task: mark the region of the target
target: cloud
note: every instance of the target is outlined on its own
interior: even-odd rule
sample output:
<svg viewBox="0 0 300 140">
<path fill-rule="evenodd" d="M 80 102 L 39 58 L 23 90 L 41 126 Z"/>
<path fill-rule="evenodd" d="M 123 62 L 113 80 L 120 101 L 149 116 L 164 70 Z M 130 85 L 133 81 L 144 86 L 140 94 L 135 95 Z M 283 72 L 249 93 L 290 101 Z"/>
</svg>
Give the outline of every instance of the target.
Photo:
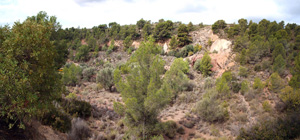
<svg viewBox="0 0 300 140">
<path fill-rule="evenodd" d="M 83 6 L 88 6 L 88 4 L 95 3 L 103 2 L 107 0 L 74 0 L 78 5 Z"/>
<path fill-rule="evenodd" d="M 199 13 L 204 11 L 207 10 L 207 7 L 206 7 L 201 4 L 188 4 L 188 5 L 178 11 L 178 13 Z"/>
</svg>

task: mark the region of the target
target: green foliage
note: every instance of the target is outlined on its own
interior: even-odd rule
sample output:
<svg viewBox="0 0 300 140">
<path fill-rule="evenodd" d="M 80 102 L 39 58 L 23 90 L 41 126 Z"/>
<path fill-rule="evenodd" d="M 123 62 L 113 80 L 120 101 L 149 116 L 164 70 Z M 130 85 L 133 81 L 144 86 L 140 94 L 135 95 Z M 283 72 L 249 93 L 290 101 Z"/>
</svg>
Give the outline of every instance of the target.
<svg viewBox="0 0 300 140">
<path fill-rule="evenodd" d="M 62 101 L 61 105 L 66 112 L 73 116 L 84 118 L 90 117 L 91 116 L 91 112 L 92 108 L 90 104 L 88 102 L 82 101 L 72 99 L 70 100 L 64 100 Z"/>
<path fill-rule="evenodd" d="M 66 97 L 66 99 L 76 99 L 77 97 L 78 96 L 74 93 L 69 93 Z"/>
<path fill-rule="evenodd" d="M 124 47 L 127 49 L 130 47 L 131 47 L 132 43 L 131 36 L 127 36 L 123 42 Z"/>
<path fill-rule="evenodd" d="M 142 33 L 143 36 L 145 40 L 151 35 L 152 27 L 151 29 L 151 24 L 150 23 L 146 23 L 143 28 Z"/>
<path fill-rule="evenodd" d="M 248 75 L 248 69 L 246 67 L 240 66 L 239 69 L 239 75 L 243 77 L 247 77 Z"/>
<path fill-rule="evenodd" d="M 300 53 L 298 53 L 298 55 L 295 59 L 295 63 L 294 67 L 292 71 L 293 76 L 289 82 L 289 85 L 294 88 L 300 88 Z"/>
<path fill-rule="evenodd" d="M 272 91 L 276 93 L 280 92 L 280 90 L 284 87 L 284 83 L 283 79 L 280 78 L 279 74 L 275 72 L 274 74 L 273 72 L 269 79 L 269 83 L 270 82 L 268 86 L 268 88 Z"/>
<path fill-rule="evenodd" d="M 61 111 L 60 110 L 53 107 L 51 108 L 50 108 L 49 112 L 48 112 L 42 116 L 41 121 L 42 124 L 52 126 L 52 128 L 53 128 L 61 132 L 65 133 L 71 130 L 71 117 L 67 114 Z"/>
<path fill-rule="evenodd" d="M 300 129 L 299 125 L 300 123 L 299 113 L 294 113 L 291 115 L 289 115 L 283 118 L 279 118 L 274 120 L 268 120 L 258 123 L 250 128 L 246 130 L 242 128 L 239 135 L 236 139 L 239 140 L 266 140 L 285 139 L 294 139 L 298 137 L 299 137 L 299 133 Z"/>
<path fill-rule="evenodd" d="M 245 65 L 247 63 L 246 54 L 246 49 L 243 49 L 241 52 L 240 59 L 241 60 L 239 60 L 241 65 Z"/>
<path fill-rule="evenodd" d="M 184 46 L 190 43 L 191 41 L 191 39 L 188 35 L 189 31 L 187 26 L 184 24 L 180 24 L 178 28 L 178 38 L 177 36 L 178 41 L 178 45 L 180 46 Z"/>
<path fill-rule="evenodd" d="M 96 79 L 97 83 L 99 83 L 106 89 L 112 91 L 112 86 L 114 85 L 114 81 L 113 76 L 114 68 L 110 66 L 106 66 L 106 67 L 100 70 L 97 74 Z"/>
<path fill-rule="evenodd" d="M 176 122 L 170 120 L 162 123 L 163 132 L 166 136 L 170 138 L 174 138 L 176 135 L 177 126 Z"/>
<path fill-rule="evenodd" d="M 249 40 L 247 35 L 242 35 L 244 36 L 237 36 L 235 41 L 234 44 L 233 50 L 237 52 L 239 52 L 243 50 L 243 49 L 247 49 L 248 43 L 249 45 Z"/>
<path fill-rule="evenodd" d="M 90 37 L 88 40 L 88 45 L 91 50 L 95 50 L 96 46 L 97 48 L 97 43 L 95 38 L 91 36 Z"/>
<path fill-rule="evenodd" d="M 177 48 L 178 44 L 177 37 L 176 36 L 172 36 L 171 40 L 169 46 L 170 44 L 170 49 L 174 49 Z"/>
<path fill-rule="evenodd" d="M 281 90 L 281 94 L 279 96 L 282 101 L 286 104 L 288 109 L 298 109 L 300 105 L 300 90 L 298 89 L 294 89 L 291 87 L 289 86 L 287 86 Z"/>
<path fill-rule="evenodd" d="M 68 66 L 67 64 L 63 70 L 63 73 L 62 80 L 65 85 L 74 86 L 79 83 L 80 80 L 82 76 L 81 77 L 82 73 L 82 70 L 80 66 L 76 66 L 73 62 L 72 64 Z"/>
<path fill-rule="evenodd" d="M 194 49 L 193 53 L 194 52 L 195 53 L 202 50 L 202 46 L 198 44 L 197 44 L 193 47 Z"/>
<path fill-rule="evenodd" d="M 248 87 L 249 83 L 247 80 L 243 80 L 245 81 L 242 81 L 241 86 L 241 92 L 243 95 L 249 91 L 249 85 Z"/>
<path fill-rule="evenodd" d="M 37 15 L 26 19 L 23 23 L 15 22 L 13 28 L 4 32 L 5 40 L 1 45 L 0 52 L 0 107 L 0 116 L 3 120 L 10 119 L 16 122 L 21 121 L 19 127 L 24 128 L 23 121 L 27 121 L 40 115 L 40 114 L 48 112 L 48 107 L 52 105 L 52 102 L 61 96 L 61 81 L 55 65 L 55 60 L 57 53 L 50 38 L 51 38 L 54 26 L 56 24 L 55 17 L 50 17 L 50 21 L 45 12 L 41 12 Z M 13 127 L 13 124 L 9 125 Z M 37 20 L 35 20 L 37 16 Z"/>
<path fill-rule="evenodd" d="M 115 45 L 115 41 L 116 40 L 112 39 L 110 45 L 107 50 L 106 53 L 107 55 L 111 53 L 117 49 Z"/>
<path fill-rule="evenodd" d="M 273 72 L 277 72 L 280 76 L 281 75 L 283 74 L 286 67 L 286 63 L 284 59 L 280 53 L 275 59 L 273 66 Z"/>
<path fill-rule="evenodd" d="M 224 78 L 219 78 L 218 80 L 217 78 L 216 84 L 216 88 L 218 92 L 224 94 L 225 95 L 229 93 L 229 87 L 226 79 Z"/>
<path fill-rule="evenodd" d="M 194 27 L 192 22 L 188 22 L 190 23 L 187 25 L 188 32 L 190 32 L 194 30 Z"/>
<path fill-rule="evenodd" d="M 266 112 L 270 112 L 271 110 L 271 106 L 268 101 L 264 101 L 262 104 L 263 108 Z"/>
<path fill-rule="evenodd" d="M 224 29 L 227 25 L 224 20 L 219 20 L 215 22 L 212 26 L 213 33 L 218 33 L 219 31 L 219 29 Z"/>
<path fill-rule="evenodd" d="M 155 45 L 153 39 L 150 38 L 150 41 L 146 42 L 142 42 L 140 46 L 132 56 L 128 62 L 128 66 L 132 66 L 128 74 L 124 75 L 120 70 L 116 69 L 114 73 L 114 80 L 116 84 L 117 88 L 121 93 L 124 104 L 125 112 L 124 124 L 130 129 L 135 136 L 141 137 L 144 139 L 153 135 L 154 127 L 158 122 L 157 117 L 160 111 L 163 107 L 169 103 L 171 96 L 168 83 L 164 83 L 160 76 L 164 73 L 164 62 L 159 55 L 160 51 L 159 47 Z M 119 110 L 116 107 L 115 110 Z"/>
<path fill-rule="evenodd" d="M 169 20 L 167 21 L 163 21 L 158 23 L 155 27 L 153 34 L 155 39 L 158 40 L 164 40 L 171 37 L 171 32 L 173 28 L 173 22 Z"/>
<path fill-rule="evenodd" d="M 90 50 L 88 46 L 87 45 L 83 45 L 79 47 L 76 51 L 77 51 L 75 56 L 75 60 L 78 61 L 87 61 L 89 58 L 89 52 Z"/>
<path fill-rule="evenodd" d="M 286 58 L 286 52 L 283 45 L 281 44 L 277 44 L 275 48 L 272 53 L 272 55 L 273 61 L 274 61 L 276 57 L 277 57 L 280 53 L 283 58 Z"/>
<path fill-rule="evenodd" d="M 138 28 L 138 29 L 142 29 L 146 23 L 146 22 L 143 18 L 141 19 L 139 21 L 138 20 L 136 24 Z"/>
<path fill-rule="evenodd" d="M 221 101 L 217 99 L 217 94 L 219 94 L 215 91 L 217 90 L 212 89 L 208 90 L 200 101 L 196 103 L 195 112 L 202 118 L 206 121 L 211 122 L 222 122 L 228 119 L 229 117 L 228 111 L 227 108 L 221 105 Z"/>
<path fill-rule="evenodd" d="M 259 92 L 261 92 L 262 91 L 264 86 L 261 80 L 259 79 L 261 78 L 256 77 L 254 80 L 253 89 L 255 89 Z"/>
<path fill-rule="evenodd" d="M 188 62 L 183 60 L 183 58 L 176 58 L 173 62 L 171 66 L 169 71 L 167 71 L 165 75 L 164 82 L 169 84 L 172 93 L 176 98 L 179 92 L 184 90 L 184 83 L 185 85 L 188 81 L 189 80 L 186 74 L 189 70 L 189 66 Z"/>
<path fill-rule="evenodd" d="M 212 73 L 211 68 L 212 70 L 212 66 L 213 67 L 211 63 L 211 59 L 208 53 L 205 53 L 202 59 L 201 58 L 199 69 L 196 69 L 202 72 L 201 73 L 205 76 L 210 76 Z"/>
<path fill-rule="evenodd" d="M 94 67 L 89 67 L 84 69 L 83 68 L 82 75 L 84 80 L 86 81 L 90 81 L 91 82 L 95 80 L 91 79 L 95 74 L 96 68 Z"/>
</svg>

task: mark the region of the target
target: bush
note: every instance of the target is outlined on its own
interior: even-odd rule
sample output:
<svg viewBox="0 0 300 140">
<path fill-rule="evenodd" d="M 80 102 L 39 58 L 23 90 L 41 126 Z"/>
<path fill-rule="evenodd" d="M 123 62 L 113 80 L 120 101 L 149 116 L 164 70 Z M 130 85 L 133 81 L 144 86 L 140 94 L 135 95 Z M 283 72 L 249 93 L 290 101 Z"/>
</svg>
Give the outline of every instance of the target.
<svg viewBox="0 0 300 140">
<path fill-rule="evenodd" d="M 268 88 L 272 91 L 276 93 L 280 92 L 280 90 L 284 87 L 283 83 L 284 85 L 284 82 L 281 78 L 278 73 L 276 73 L 276 72 L 272 74 L 269 79 Z"/>
<path fill-rule="evenodd" d="M 213 88 L 215 84 L 213 79 L 211 77 L 207 77 L 205 80 L 204 85 L 204 89 L 208 89 Z"/>
<path fill-rule="evenodd" d="M 90 67 L 86 68 L 82 71 L 83 79 L 86 81 L 92 82 L 96 80 L 95 79 L 91 79 L 95 74 L 96 68 L 94 67 Z"/>
<path fill-rule="evenodd" d="M 286 117 L 282 118 L 277 118 L 279 119 L 269 121 L 265 121 L 258 123 L 250 128 L 246 130 L 243 127 L 240 131 L 240 133 L 236 139 L 239 140 L 266 140 L 285 139 L 294 139 L 300 136 L 300 120 L 299 113 L 292 113 L 294 114 L 290 114 Z"/>
<path fill-rule="evenodd" d="M 200 63 L 199 69 L 196 69 L 202 72 L 201 73 L 205 76 L 210 76 L 212 74 L 212 70 L 211 72 L 212 67 L 213 67 L 211 63 L 211 59 L 208 53 L 205 53 L 205 54 L 201 60 Z"/>
<path fill-rule="evenodd" d="M 222 77 L 220 78 L 218 78 L 216 82 L 216 88 L 219 93 L 222 93 L 223 96 L 229 94 L 229 88 L 228 83 L 226 79 L 227 78 Z"/>
<path fill-rule="evenodd" d="M 165 132 L 163 132 L 166 136 L 170 138 L 174 138 L 176 134 L 177 126 L 176 122 L 169 120 L 171 121 L 163 122 L 162 126 L 163 124 L 163 131 Z"/>
<path fill-rule="evenodd" d="M 241 92 L 243 95 L 249 91 L 249 88 L 248 83 L 250 83 L 246 80 L 244 80 L 243 82 L 242 80 L 241 87 Z"/>
<path fill-rule="evenodd" d="M 300 105 L 300 89 L 293 89 L 292 87 L 288 86 L 285 87 L 285 88 L 281 90 L 281 92 L 279 96 L 282 101 L 286 104 L 288 109 L 298 109 Z"/>
<path fill-rule="evenodd" d="M 41 119 L 41 123 L 45 125 L 49 125 L 53 127 L 55 129 L 59 131 L 64 133 L 69 131 L 71 128 L 71 120 L 68 114 L 66 114 L 53 107 L 51 107 L 49 112 L 44 115 Z"/>
<path fill-rule="evenodd" d="M 262 63 L 262 70 L 268 70 L 269 69 L 271 65 L 271 61 L 267 60 L 263 60 Z"/>
<path fill-rule="evenodd" d="M 259 92 L 261 92 L 263 90 L 264 86 L 261 80 L 257 77 L 254 79 L 253 89 L 255 89 Z"/>
<path fill-rule="evenodd" d="M 99 83 L 107 90 L 108 90 L 112 91 L 112 87 L 114 84 L 113 77 L 113 73 L 114 69 L 110 66 L 106 66 L 106 67 L 100 70 L 97 75 L 96 80 Z"/>
<path fill-rule="evenodd" d="M 82 70 L 80 66 L 76 66 L 73 62 L 72 64 L 68 66 L 67 64 L 63 70 L 63 74 L 64 73 L 62 77 L 63 82 L 65 85 L 74 86 L 79 83 L 79 82 L 81 78 L 81 76 Z"/>
<path fill-rule="evenodd" d="M 192 67 L 196 70 L 199 70 L 200 69 L 200 65 L 201 59 L 197 59 L 194 64 L 194 67 Z"/>
<path fill-rule="evenodd" d="M 261 69 L 262 69 L 260 64 L 255 64 L 254 69 L 254 71 L 259 72 L 257 71 L 261 71 Z"/>
<path fill-rule="evenodd" d="M 197 43 L 194 47 L 194 53 L 200 52 L 202 50 L 202 46 L 198 44 Z"/>
<path fill-rule="evenodd" d="M 239 75 L 243 77 L 247 77 L 248 75 L 248 69 L 246 67 L 240 66 L 239 69 Z"/>
<path fill-rule="evenodd" d="M 217 99 L 217 92 L 213 89 L 209 90 L 208 90 L 200 101 L 196 103 L 196 105 L 195 112 L 204 120 L 210 122 L 214 122 L 219 121 L 217 122 L 222 122 L 228 119 L 229 117 L 228 111 L 227 108 L 221 105 L 221 101 Z"/>
<path fill-rule="evenodd" d="M 90 104 L 88 102 L 76 100 L 72 99 L 74 100 L 63 100 L 62 102 L 62 106 L 66 112 L 70 114 L 71 115 L 78 117 L 84 118 L 89 117 L 91 116 L 91 112 L 92 108 Z"/>
<path fill-rule="evenodd" d="M 271 110 L 271 106 L 268 101 L 264 101 L 262 104 L 263 108 L 266 112 L 270 112 Z"/>
<path fill-rule="evenodd" d="M 279 75 L 283 75 L 283 73 L 286 67 L 286 63 L 284 59 L 281 55 L 280 53 L 275 59 L 273 66 L 273 72 L 277 72 Z"/>
<path fill-rule="evenodd" d="M 72 128 L 70 133 L 68 133 L 68 139 L 73 140 L 82 140 L 87 138 L 91 136 L 91 131 L 88 126 L 85 122 L 85 121 L 79 118 L 74 118 L 72 121 Z"/>
<path fill-rule="evenodd" d="M 241 84 L 237 82 L 231 82 L 231 88 L 234 93 L 238 93 L 239 92 L 241 88 Z"/>
<path fill-rule="evenodd" d="M 79 47 L 76 51 L 77 51 L 75 56 L 75 60 L 78 61 L 87 61 L 89 58 L 89 52 L 90 50 L 88 46 L 87 45 L 83 45 Z"/>
<path fill-rule="evenodd" d="M 219 20 L 215 22 L 212 26 L 213 33 L 215 33 L 215 34 L 219 32 L 219 29 L 224 29 L 227 25 L 225 21 L 223 20 Z"/>
</svg>

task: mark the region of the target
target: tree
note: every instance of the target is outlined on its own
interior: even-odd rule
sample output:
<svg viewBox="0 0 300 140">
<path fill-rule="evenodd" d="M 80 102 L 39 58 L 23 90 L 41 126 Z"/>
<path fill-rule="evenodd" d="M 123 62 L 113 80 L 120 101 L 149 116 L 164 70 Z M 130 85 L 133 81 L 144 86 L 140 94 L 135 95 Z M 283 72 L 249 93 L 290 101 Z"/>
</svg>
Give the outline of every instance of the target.
<svg viewBox="0 0 300 140">
<path fill-rule="evenodd" d="M 280 75 L 282 75 L 286 67 L 286 63 L 281 54 L 279 54 L 275 59 L 273 66 L 273 72 L 276 72 Z"/>
<path fill-rule="evenodd" d="M 173 28 L 173 22 L 169 20 L 167 21 L 162 21 L 158 23 L 155 27 L 153 34 L 155 39 L 158 40 L 164 40 L 171 37 L 171 31 Z"/>
<path fill-rule="evenodd" d="M 178 40 L 178 45 L 180 46 L 184 46 L 190 43 L 191 41 L 191 39 L 188 35 L 189 31 L 187 26 L 183 24 L 181 24 L 180 26 L 179 24 L 178 31 L 178 38 L 177 36 Z"/>
<path fill-rule="evenodd" d="M 141 19 L 139 21 L 138 20 L 136 24 L 138 28 L 138 29 L 142 29 L 146 23 L 146 22 L 143 18 Z"/>
<path fill-rule="evenodd" d="M 190 32 L 194 30 L 194 27 L 192 22 L 188 22 L 190 23 L 187 25 L 188 32 Z"/>
<path fill-rule="evenodd" d="M 90 49 L 91 50 L 95 50 L 96 46 L 97 48 L 97 43 L 94 37 L 92 36 L 90 36 L 88 40 L 88 45 Z"/>
<path fill-rule="evenodd" d="M 2 119 L 12 120 L 14 123 L 9 125 L 10 129 L 17 121 L 21 121 L 18 127 L 25 128 L 22 122 L 26 122 L 31 119 L 35 118 L 48 111 L 48 107 L 51 106 L 53 101 L 61 97 L 61 83 L 60 77 L 55 66 L 55 62 L 54 60 L 57 53 L 50 39 L 53 30 L 53 22 L 47 18 L 43 17 L 41 19 L 39 14 L 37 20 L 31 20 L 31 18 L 27 18 L 23 23 L 15 22 L 11 30 L 7 34 L 6 39 L 3 43 L 0 50 L 0 110 L 1 114 L 0 115 Z"/>
<path fill-rule="evenodd" d="M 116 69 L 114 73 L 114 80 L 116 84 L 117 90 L 121 92 L 122 98 L 124 105 L 120 103 L 114 103 L 114 109 L 119 111 L 118 107 L 124 108 L 125 116 L 124 120 L 124 124 L 129 127 L 133 135 L 147 139 L 152 135 L 153 135 L 153 131 L 159 122 L 157 119 L 158 114 L 163 107 L 169 103 L 171 96 L 169 88 L 168 83 L 163 83 L 161 76 L 164 72 L 164 67 L 165 61 L 159 56 L 160 50 L 158 46 L 154 44 L 154 41 L 151 37 L 148 42 L 142 42 L 141 45 L 131 57 L 129 61 L 127 62 L 129 67 L 129 73 L 123 76 L 120 70 Z M 117 113 L 122 114 L 122 111 Z"/>
<path fill-rule="evenodd" d="M 82 77 L 82 68 L 80 66 L 76 66 L 73 62 L 71 65 L 66 65 L 68 66 L 64 67 L 63 73 L 64 73 L 62 77 L 62 80 L 65 85 L 74 86 L 79 83 L 79 82 Z"/>
<path fill-rule="evenodd" d="M 248 24 L 247 19 L 242 19 L 244 18 L 240 19 L 239 18 L 238 22 L 240 26 L 240 30 L 242 33 L 246 33 L 245 32 L 248 27 L 247 28 Z"/>
<path fill-rule="evenodd" d="M 279 44 L 278 43 L 272 53 L 272 57 L 274 61 L 276 57 L 277 57 L 280 53 L 282 57 L 285 58 L 286 58 L 286 52 L 283 45 L 280 43 Z"/>
<path fill-rule="evenodd" d="M 241 65 L 245 65 L 247 63 L 246 54 L 246 49 L 244 48 L 241 53 L 240 58 L 240 63 Z"/>
<path fill-rule="evenodd" d="M 208 76 L 212 74 L 211 68 L 213 67 L 211 63 L 211 59 L 208 53 L 205 53 L 205 54 L 201 60 L 200 62 L 200 66 L 199 70 L 201 71 L 204 76 Z"/>
<path fill-rule="evenodd" d="M 75 60 L 78 61 L 87 61 L 89 58 L 89 52 L 90 50 L 88 46 L 86 45 L 82 45 L 82 46 L 78 48 L 75 56 Z"/>
<path fill-rule="evenodd" d="M 124 47 L 127 49 L 128 49 L 132 44 L 131 36 L 127 36 L 123 42 Z"/>
<path fill-rule="evenodd" d="M 289 85 L 294 88 L 296 88 L 294 89 L 300 88 L 300 53 L 298 53 L 298 55 L 295 59 L 295 63 L 294 67 L 292 71 L 293 76 L 289 82 Z"/>
<path fill-rule="evenodd" d="M 296 90 L 289 86 L 287 86 L 281 90 L 281 94 L 279 96 L 282 101 L 286 104 L 289 109 L 297 109 L 299 107 L 300 103 L 300 89 L 296 89 Z"/>
<path fill-rule="evenodd" d="M 171 66 L 169 71 L 166 72 L 164 80 L 165 83 L 169 83 L 171 90 L 172 93 L 175 97 L 176 98 L 178 94 L 178 92 L 183 91 L 184 86 L 188 81 L 189 80 L 186 74 L 189 70 L 189 66 L 188 62 L 183 60 L 183 58 L 176 58 L 173 62 Z"/>
<path fill-rule="evenodd" d="M 152 27 L 151 29 L 151 24 L 147 22 L 144 26 L 142 30 L 142 34 L 145 40 L 146 39 L 147 39 L 148 36 L 151 35 Z"/>
<path fill-rule="evenodd" d="M 219 31 L 219 29 L 224 29 L 227 25 L 225 21 L 223 20 L 219 20 L 215 22 L 212 26 L 213 33 L 218 33 Z"/>
<path fill-rule="evenodd" d="M 256 77 L 254 80 L 253 89 L 255 89 L 259 92 L 261 92 L 262 91 L 264 86 L 263 85 L 262 80 L 261 82 L 260 78 Z"/>
<path fill-rule="evenodd" d="M 274 73 L 273 72 L 269 79 L 270 82 L 268 86 L 270 90 L 276 93 L 278 93 L 284 86 L 284 81 L 282 80 L 277 72 Z"/>
<path fill-rule="evenodd" d="M 170 44 L 170 49 L 174 49 L 177 48 L 178 44 L 177 37 L 176 36 L 172 36 L 171 40 L 169 46 Z"/>
</svg>

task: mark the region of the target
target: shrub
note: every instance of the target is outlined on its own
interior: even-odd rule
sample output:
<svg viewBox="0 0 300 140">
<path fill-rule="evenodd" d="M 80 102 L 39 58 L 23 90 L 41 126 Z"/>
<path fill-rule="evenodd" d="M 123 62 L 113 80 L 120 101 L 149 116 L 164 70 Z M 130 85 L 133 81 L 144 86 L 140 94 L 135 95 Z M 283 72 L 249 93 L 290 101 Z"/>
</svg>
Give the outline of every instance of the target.
<svg viewBox="0 0 300 140">
<path fill-rule="evenodd" d="M 286 67 L 286 63 L 284 59 L 281 55 L 280 53 L 275 59 L 273 66 L 273 72 L 276 72 L 280 75 L 282 75 Z"/>
<path fill-rule="evenodd" d="M 76 99 L 77 97 L 78 96 L 74 93 L 70 93 L 65 97 L 68 99 Z"/>
<path fill-rule="evenodd" d="M 214 80 L 210 77 L 207 77 L 205 80 L 204 85 L 204 89 L 209 89 L 213 87 L 215 83 L 214 84 Z"/>
<path fill-rule="evenodd" d="M 198 44 L 197 43 L 194 47 L 194 53 L 200 52 L 202 50 L 202 46 Z"/>
<path fill-rule="evenodd" d="M 205 53 L 205 54 L 201 60 L 200 62 L 200 66 L 198 70 L 202 72 L 201 73 L 205 76 L 210 76 L 212 73 L 211 68 L 213 67 L 211 63 L 211 59 L 208 53 Z"/>
<path fill-rule="evenodd" d="M 87 45 L 84 45 L 80 46 L 77 50 L 75 57 L 75 60 L 78 61 L 87 61 L 89 58 L 89 52 L 90 50 L 88 46 Z"/>
<path fill-rule="evenodd" d="M 85 139 L 91 136 L 91 131 L 88 126 L 85 122 L 85 121 L 79 118 L 74 118 L 72 121 L 72 127 L 71 132 L 68 133 L 68 139 L 73 140 L 80 140 Z"/>
<path fill-rule="evenodd" d="M 258 123 L 250 128 L 246 130 L 243 127 L 240 131 L 240 133 L 236 139 L 239 140 L 266 140 L 285 139 L 294 139 L 298 137 L 299 137 L 300 133 L 300 122 L 299 113 L 294 113 L 292 114 L 287 116 L 283 118 L 279 118 L 274 120 L 269 121 L 265 121 Z"/>
<path fill-rule="evenodd" d="M 71 120 L 69 116 L 69 115 L 66 114 L 53 107 L 51 107 L 49 112 L 44 115 L 41 119 L 42 124 L 46 125 L 50 125 L 51 126 L 55 129 L 59 131 L 64 133 L 69 131 L 71 128 Z"/>
<path fill-rule="evenodd" d="M 255 64 L 254 69 L 254 71 L 259 72 L 257 71 L 261 71 L 261 69 L 262 69 L 260 64 Z"/>
<path fill-rule="evenodd" d="M 269 69 L 271 65 L 271 61 L 267 60 L 263 60 L 262 63 L 262 70 L 268 70 Z"/>
<path fill-rule="evenodd" d="M 199 70 L 200 69 L 200 65 L 201 59 L 197 59 L 194 64 L 194 67 L 192 67 L 196 70 Z"/>
<path fill-rule="evenodd" d="M 65 85 L 74 86 L 79 83 L 79 82 L 81 78 L 81 76 L 82 70 L 80 66 L 77 66 L 73 63 L 69 66 L 66 65 L 63 71 L 64 74 L 63 74 L 62 78 L 63 82 Z"/>
<path fill-rule="evenodd" d="M 112 91 L 112 87 L 114 84 L 113 77 L 113 73 L 114 69 L 110 66 L 108 66 L 104 68 L 99 71 L 96 78 L 96 81 L 102 85 L 105 89 Z"/>
<path fill-rule="evenodd" d="M 248 69 L 246 67 L 240 66 L 239 69 L 239 75 L 243 77 L 247 77 L 248 75 Z"/>
<path fill-rule="evenodd" d="M 264 86 L 261 80 L 259 79 L 261 78 L 256 77 L 254 80 L 253 89 L 255 89 L 259 92 L 261 92 L 262 91 Z"/>
<path fill-rule="evenodd" d="M 176 134 L 177 126 L 176 122 L 172 121 L 166 121 L 168 122 L 163 122 L 163 131 L 165 132 L 163 132 L 166 136 L 170 138 L 174 138 Z"/>
<path fill-rule="evenodd" d="M 212 26 L 213 33 L 215 33 L 215 34 L 219 32 L 219 29 L 224 29 L 227 25 L 225 21 L 223 20 L 219 20 L 215 22 Z"/>
<path fill-rule="evenodd" d="M 85 81 L 91 81 L 91 82 L 95 80 L 91 79 L 95 74 L 96 68 L 94 67 L 87 67 L 89 68 L 85 68 L 82 72 L 83 78 Z"/>
<path fill-rule="evenodd" d="M 271 106 L 268 101 L 264 101 L 262 104 L 263 108 L 266 112 L 270 112 L 271 110 Z"/>
<path fill-rule="evenodd" d="M 244 94 L 248 92 L 249 90 L 248 82 L 249 81 L 245 80 L 243 82 L 242 80 L 241 87 L 241 93 Z"/>
<path fill-rule="evenodd" d="M 210 122 L 217 122 L 215 121 L 221 122 L 227 120 L 229 116 L 227 108 L 221 105 L 221 101 L 216 99 L 217 97 L 217 92 L 213 89 L 209 90 L 208 90 L 200 101 L 196 103 L 196 105 L 195 112 L 204 120 Z"/>
<path fill-rule="evenodd" d="M 241 88 L 241 84 L 237 82 L 231 82 L 231 88 L 234 93 L 238 93 L 239 92 Z"/>
<path fill-rule="evenodd" d="M 76 100 L 72 99 L 74 100 L 63 100 L 62 103 L 62 107 L 63 107 L 65 111 L 71 115 L 83 118 L 89 117 L 91 116 L 91 112 L 92 108 L 90 104 L 88 102 Z"/>
<path fill-rule="evenodd" d="M 272 74 L 269 79 L 268 88 L 272 91 L 276 93 L 277 93 L 284 87 L 283 83 L 284 85 L 284 81 L 280 78 L 279 74 L 275 72 L 275 73 Z"/>
<path fill-rule="evenodd" d="M 285 88 L 281 90 L 281 92 L 279 96 L 282 101 L 287 105 L 288 109 L 297 109 L 300 105 L 300 89 L 294 89 L 291 87 L 290 86 L 286 86 Z"/>
</svg>

